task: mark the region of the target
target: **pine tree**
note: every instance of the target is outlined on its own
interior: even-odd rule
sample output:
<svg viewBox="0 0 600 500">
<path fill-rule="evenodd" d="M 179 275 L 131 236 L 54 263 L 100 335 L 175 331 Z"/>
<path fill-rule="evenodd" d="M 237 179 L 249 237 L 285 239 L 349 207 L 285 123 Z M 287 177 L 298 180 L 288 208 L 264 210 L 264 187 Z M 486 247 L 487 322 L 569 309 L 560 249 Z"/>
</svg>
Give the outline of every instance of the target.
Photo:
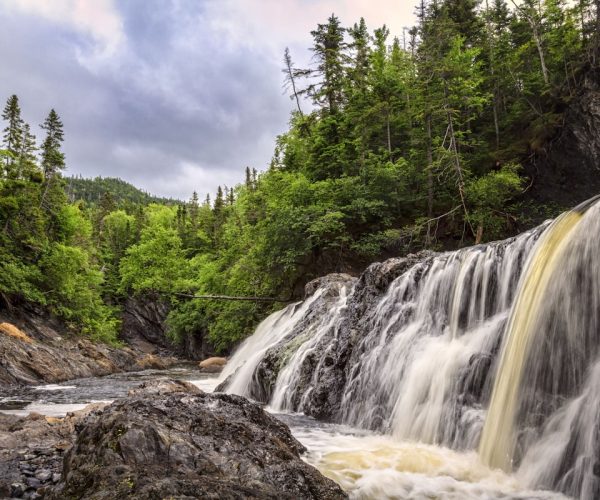
<svg viewBox="0 0 600 500">
<path fill-rule="evenodd" d="M 44 122 L 40 127 L 46 131 L 46 137 L 41 147 L 42 153 L 42 168 L 47 182 L 53 177 L 65 168 L 65 159 L 64 155 L 61 151 L 61 144 L 64 139 L 63 125 L 56 111 L 53 108 Z"/>
<path fill-rule="evenodd" d="M 20 150 L 18 155 L 19 169 L 19 175 L 32 180 L 39 180 L 39 170 L 36 161 L 35 153 L 37 150 L 35 136 L 31 133 L 29 124 L 24 123 Z"/>
<path fill-rule="evenodd" d="M 332 14 L 329 18 L 327 24 L 319 24 L 316 30 L 311 32 L 314 42 L 312 49 L 317 65 L 315 69 L 310 71 L 311 76 L 317 75 L 322 79 L 319 83 L 310 85 L 306 92 L 313 98 L 314 103 L 325 108 L 330 113 L 334 114 L 340 109 L 344 102 L 344 80 L 347 57 L 346 53 L 347 45 L 344 39 L 344 30 L 341 26 L 338 18 Z"/>
<path fill-rule="evenodd" d="M 6 158 L 6 172 L 7 176 L 16 176 L 14 170 L 22 148 L 24 122 L 21 117 L 21 111 L 17 95 L 11 95 L 8 99 L 2 115 L 2 118 L 8 122 L 3 134 L 4 148 L 10 153 Z"/>
</svg>

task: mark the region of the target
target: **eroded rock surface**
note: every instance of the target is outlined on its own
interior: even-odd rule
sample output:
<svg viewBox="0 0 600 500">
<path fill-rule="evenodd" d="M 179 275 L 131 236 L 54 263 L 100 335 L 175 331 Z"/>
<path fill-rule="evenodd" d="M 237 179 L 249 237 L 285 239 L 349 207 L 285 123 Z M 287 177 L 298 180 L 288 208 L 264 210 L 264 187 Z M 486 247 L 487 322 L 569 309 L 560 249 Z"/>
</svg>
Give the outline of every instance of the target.
<svg viewBox="0 0 600 500">
<path fill-rule="evenodd" d="M 162 381 L 158 384 L 152 383 L 132 392 L 128 398 L 89 415 L 77 428 L 78 435 L 75 444 L 65 457 L 63 479 L 57 488 L 49 494 L 49 498 L 111 499 L 116 498 L 157 499 L 170 498 L 259 499 L 330 499 L 347 498 L 340 487 L 303 461 L 299 455 L 305 450 L 284 424 L 266 413 L 259 406 L 240 397 L 222 394 L 207 394 L 185 382 L 173 384 Z"/>
<path fill-rule="evenodd" d="M 176 358 L 160 357 L 127 347 L 117 348 L 76 336 L 66 330 L 63 324 L 43 311 L 31 307 L 15 314 L 0 310 L 0 387 L 27 384 L 54 383 L 72 379 L 107 375 L 112 373 L 150 369 L 163 369 L 176 362 Z"/>
</svg>

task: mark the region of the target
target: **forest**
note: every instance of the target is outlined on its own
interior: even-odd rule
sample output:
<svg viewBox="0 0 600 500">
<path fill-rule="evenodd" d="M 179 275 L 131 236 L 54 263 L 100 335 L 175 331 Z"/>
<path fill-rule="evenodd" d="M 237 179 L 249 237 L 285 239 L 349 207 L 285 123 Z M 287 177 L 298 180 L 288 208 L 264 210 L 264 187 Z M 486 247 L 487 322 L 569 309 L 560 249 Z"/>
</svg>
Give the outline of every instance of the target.
<svg viewBox="0 0 600 500">
<path fill-rule="evenodd" d="M 530 195 L 531 180 L 524 167 L 560 129 L 565 108 L 576 93 L 582 73 L 600 52 L 600 4 L 591 0 L 525 0 L 516 4 L 498 0 L 422 0 L 417 7 L 417 26 L 395 35 L 384 26 L 371 30 L 362 19 L 347 27 L 333 14 L 311 32 L 313 58 L 310 67 L 297 67 L 287 48 L 283 55 L 281 76 L 292 101 L 289 130 L 277 138 L 271 165 L 240 168 L 240 184 L 201 197 L 195 191 L 187 202 L 152 197 L 118 180 L 64 178 L 63 125 L 57 112 L 52 109 L 41 126 L 46 135 L 39 144 L 22 118 L 18 95 L 9 96 L 2 115 L 5 124 L 0 169 L 0 300 L 9 308 L 26 301 L 42 305 L 67 322 L 75 333 L 118 344 L 119 316 L 124 299 L 130 295 L 169 302 L 168 332 L 176 341 L 192 335 L 207 338 L 216 351 L 225 351 L 250 334 L 258 321 L 281 304 L 271 302 L 202 300 L 187 296 L 212 294 L 274 298 L 284 302 L 302 297 L 304 283 L 329 272 L 358 272 L 375 260 L 425 249 L 445 250 L 509 237 L 565 209 L 557 204 L 541 203 Z"/>
</svg>

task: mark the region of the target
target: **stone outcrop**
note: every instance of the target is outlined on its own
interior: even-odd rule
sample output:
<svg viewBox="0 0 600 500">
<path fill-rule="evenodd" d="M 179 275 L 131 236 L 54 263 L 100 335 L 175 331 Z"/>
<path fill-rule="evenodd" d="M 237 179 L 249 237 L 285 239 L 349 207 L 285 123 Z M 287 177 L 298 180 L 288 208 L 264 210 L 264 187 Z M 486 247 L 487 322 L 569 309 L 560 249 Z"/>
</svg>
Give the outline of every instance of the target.
<svg viewBox="0 0 600 500">
<path fill-rule="evenodd" d="M 574 206 L 600 192 L 600 68 L 588 68 L 581 71 L 577 93 L 568 104 L 564 112 L 562 125 L 558 133 L 524 164 L 526 173 L 532 178 L 531 196 L 542 202 L 559 204 L 568 207 Z"/>
<path fill-rule="evenodd" d="M 91 414 L 77 426 L 76 444 L 66 453 L 61 483 L 49 493 L 48 498 L 75 498 L 98 499 L 127 498 L 137 499 L 188 498 L 237 499 L 346 499 L 346 494 L 332 481 L 324 477 L 300 458 L 304 448 L 292 435 L 285 425 L 262 410 L 259 406 L 240 397 L 221 394 L 208 394 L 185 382 L 169 383 L 162 382 L 149 384 L 132 392 L 128 398 Z"/>
<path fill-rule="evenodd" d="M 76 336 L 69 332 L 59 321 L 40 310 L 31 308 L 18 313 L 0 312 L 0 385 L 6 386 L 22 384 L 55 383 L 71 379 L 105 375 L 123 371 L 134 371 L 152 368 L 161 369 L 174 362 L 174 358 L 161 358 L 128 348 L 117 348 Z"/>
<path fill-rule="evenodd" d="M 170 309 L 168 302 L 163 297 L 155 295 L 147 295 L 139 297 L 128 297 L 123 305 L 122 320 L 120 338 L 136 349 L 151 354 L 164 355 L 173 354 L 187 359 L 196 360 L 202 359 L 214 355 L 214 348 L 206 341 L 205 332 L 201 331 L 189 333 L 179 342 L 174 342 L 168 337 L 166 320 Z"/>
<path fill-rule="evenodd" d="M 212 373 L 217 373 L 221 371 L 227 363 L 227 359 L 223 357 L 211 357 L 206 359 L 205 359 L 199 363 L 199 367 L 203 372 Z"/>
<path fill-rule="evenodd" d="M 353 358 L 363 353 L 355 351 L 357 340 L 370 329 L 365 323 L 366 313 L 371 310 L 388 288 L 392 281 L 419 262 L 425 261 L 433 256 L 433 252 L 421 252 L 401 258 L 394 258 L 369 266 L 358 279 L 345 274 L 331 274 L 312 281 L 306 285 L 305 294 L 307 299 L 320 289 L 322 294 L 311 306 L 289 335 L 267 351 L 257 367 L 253 379 L 250 396 L 257 401 L 268 402 L 271 398 L 277 377 L 287 357 L 305 340 L 306 332 L 315 326 L 315 322 L 327 316 L 344 288 L 349 295 L 349 300 L 338 324 L 332 326 L 322 336 L 303 361 L 300 376 L 295 385 L 293 407 L 298 407 L 302 398 L 302 411 L 316 418 L 327 420 L 339 420 L 338 414 L 345 384 L 355 362 Z M 226 390 L 229 380 L 225 380 L 216 390 Z M 310 386 L 308 394 L 305 389 Z"/>
<path fill-rule="evenodd" d="M 167 303 L 159 297 L 144 297 L 138 298 L 128 297 L 123 306 L 123 313 L 121 319 L 121 337 L 129 344 L 149 353 L 155 353 L 160 348 L 173 350 L 177 347 L 167 338 L 165 322 L 169 311 L 169 307 Z"/>
</svg>

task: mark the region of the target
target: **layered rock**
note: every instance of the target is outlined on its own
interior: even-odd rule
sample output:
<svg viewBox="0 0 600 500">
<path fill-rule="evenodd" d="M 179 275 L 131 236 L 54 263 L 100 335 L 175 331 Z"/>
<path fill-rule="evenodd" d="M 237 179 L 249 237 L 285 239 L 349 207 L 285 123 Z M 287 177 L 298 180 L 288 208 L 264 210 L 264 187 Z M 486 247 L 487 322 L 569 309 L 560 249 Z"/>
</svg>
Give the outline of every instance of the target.
<svg viewBox="0 0 600 500">
<path fill-rule="evenodd" d="M 0 384 L 5 386 L 22 384 L 53 383 L 72 379 L 106 375 L 117 372 L 141 370 L 151 368 L 163 368 L 176 360 L 167 358 L 163 359 L 128 348 L 119 348 L 100 343 L 95 343 L 83 338 L 74 336 L 56 319 L 39 310 L 34 309 L 23 311 L 19 314 L 0 311 Z"/>
<path fill-rule="evenodd" d="M 172 354 L 192 360 L 199 360 L 214 355 L 214 348 L 206 341 L 205 332 L 199 331 L 184 336 L 180 342 L 175 342 L 168 336 L 166 320 L 171 307 L 164 297 L 154 295 L 147 295 L 139 297 L 128 297 L 123 305 L 122 321 L 120 336 L 127 343 L 138 350 L 152 354 Z"/>
<path fill-rule="evenodd" d="M 173 384 L 162 382 L 148 385 L 131 393 L 130 397 L 91 415 L 77 427 L 77 441 L 65 457 L 63 480 L 48 498 L 83 498 L 90 499 L 129 498 L 192 498 L 237 499 L 247 498 L 298 499 L 331 499 L 346 498 L 345 493 L 332 481 L 324 477 L 300 458 L 304 448 L 291 434 L 286 426 L 254 404 L 240 397 L 221 394 L 207 394 L 184 382 Z"/>
</svg>

